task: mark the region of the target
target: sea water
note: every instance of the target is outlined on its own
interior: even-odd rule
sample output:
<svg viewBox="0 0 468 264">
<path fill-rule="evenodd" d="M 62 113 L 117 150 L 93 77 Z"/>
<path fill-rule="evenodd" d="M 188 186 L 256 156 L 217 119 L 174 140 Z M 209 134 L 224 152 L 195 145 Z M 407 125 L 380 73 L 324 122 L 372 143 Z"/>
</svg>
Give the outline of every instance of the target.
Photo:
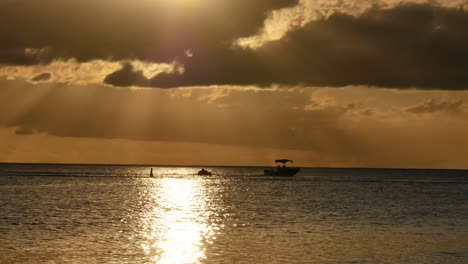
<svg viewBox="0 0 468 264">
<path fill-rule="evenodd" d="M 443 170 L 321 169 L 304 169 L 295 177 L 262 177 L 263 168 L 231 167 L 204 168 L 213 172 L 213 176 L 197 176 L 198 167 L 153 167 L 155 178 L 148 177 L 151 166 L 44 165 L 0 164 L 0 263 L 468 263 L 468 172 Z"/>
</svg>

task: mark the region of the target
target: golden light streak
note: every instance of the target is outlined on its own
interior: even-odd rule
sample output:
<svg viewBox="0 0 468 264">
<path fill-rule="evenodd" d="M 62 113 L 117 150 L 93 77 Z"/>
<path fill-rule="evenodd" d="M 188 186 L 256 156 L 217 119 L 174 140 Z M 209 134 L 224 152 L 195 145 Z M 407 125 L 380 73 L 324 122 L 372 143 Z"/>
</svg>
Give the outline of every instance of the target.
<svg viewBox="0 0 468 264">
<path fill-rule="evenodd" d="M 183 178 L 163 178 L 153 191 L 155 196 L 155 204 L 153 210 L 148 212 L 147 216 L 144 220 L 147 230 L 145 235 L 147 242 L 142 245 L 145 252 L 156 263 L 162 264 L 179 263 L 199 263 L 206 258 L 205 251 L 205 244 L 214 238 L 213 228 L 209 225 L 205 206 L 206 200 L 204 188 L 199 180 Z"/>
</svg>

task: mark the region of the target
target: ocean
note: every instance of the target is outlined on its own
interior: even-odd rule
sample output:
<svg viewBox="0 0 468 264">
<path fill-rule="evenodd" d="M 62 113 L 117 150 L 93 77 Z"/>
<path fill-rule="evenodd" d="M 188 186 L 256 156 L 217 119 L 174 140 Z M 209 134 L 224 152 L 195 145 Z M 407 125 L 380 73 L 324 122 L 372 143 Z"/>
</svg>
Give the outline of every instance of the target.
<svg viewBox="0 0 468 264">
<path fill-rule="evenodd" d="M 295 177 L 262 177 L 263 167 L 206 167 L 214 176 L 196 176 L 199 167 L 175 167 L 153 166 L 155 178 L 148 177 L 151 166 L 0 164 L 0 263 L 270 263 L 468 263 L 468 171 L 454 170 L 343 169 L 305 168 Z"/>
</svg>

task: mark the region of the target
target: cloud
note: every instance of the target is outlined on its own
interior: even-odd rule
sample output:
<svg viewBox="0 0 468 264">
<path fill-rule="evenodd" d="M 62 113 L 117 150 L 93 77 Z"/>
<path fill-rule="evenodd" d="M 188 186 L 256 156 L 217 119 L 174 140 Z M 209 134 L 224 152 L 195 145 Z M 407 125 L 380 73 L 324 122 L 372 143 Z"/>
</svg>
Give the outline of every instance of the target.
<svg viewBox="0 0 468 264">
<path fill-rule="evenodd" d="M 269 42 L 280 39 L 290 31 L 297 29 L 314 20 L 326 18 L 336 13 L 351 14 L 349 15 L 358 16 L 370 9 L 390 9 L 403 3 L 430 3 L 434 5 L 455 8 L 463 8 L 468 11 L 468 2 L 465 0 L 407 0 L 403 1 L 399 0 L 363 0 L 359 1 L 353 0 L 341 0 L 337 1 L 323 0 L 300 0 L 298 5 L 288 8 L 273 11 L 267 18 L 261 31 L 255 35 L 241 38 L 236 41 L 237 45 L 245 47 L 257 48 Z"/>
<path fill-rule="evenodd" d="M 430 113 L 443 112 L 458 113 L 463 112 L 464 108 L 464 101 L 461 99 L 455 100 L 445 99 L 447 100 L 430 99 L 421 103 L 408 108 L 407 109 L 408 112 L 419 114 L 425 114 Z"/>
<path fill-rule="evenodd" d="M 149 84 L 149 80 L 144 76 L 143 71 L 134 71 L 133 66 L 129 63 L 125 63 L 121 69 L 113 73 L 112 73 L 105 77 L 104 82 L 111 85 L 124 87 L 131 86 L 146 86 Z"/>
<path fill-rule="evenodd" d="M 70 0 L 66 1 L 50 0 L 15 0 L 17 1 L 0 1 L 0 35 L 2 39 L 0 46 L 0 63 L 22 65 L 29 65 L 39 63 L 48 63 L 56 59 L 75 59 L 80 62 L 100 59 L 113 60 L 139 59 L 145 61 L 170 62 L 190 49 L 196 52 L 214 45 L 228 45 L 231 40 L 257 32 L 270 11 L 298 4 L 296 0 L 247 0 L 225 1 L 213 0 L 195 1 L 99 0 Z M 42 52 L 31 53 L 34 49 Z"/>
<path fill-rule="evenodd" d="M 357 6 L 350 1 L 337 1 L 333 4 L 320 1 L 318 5 L 301 0 L 301 5 L 307 7 L 307 12 L 315 12 L 314 8 L 326 8 L 330 5 L 334 11 L 326 16 L 300 17 L 306 14 L 291 14 L 278 10 L 284 7 L 297 13 L 297 1 L 266 1 L 219 1 L 211 0 L 201 1 L 195 6 L 182 8 L 179 1 L 114 0 L 92 1 L 59 1 L 53 0 L 33 1 L 0 1 L 0 34 L 3 40 L 0 44 L 0 63 L 23 65 L 40 65 L 63 60 L 73 59 L 78 63 L 101 60 L 118 62 L 139 61 L 151 64 L 178 64 L 184 69 L 183 73 L 176 71 L 158 71 L 150 76 L 133 62 L 133 67 L 124 66 L 110 74 L 104 82 L 117 86 L 148 86 L 162 88 L 191 86 L 230 85 L 251 85 L 268 87 L 274 84 L 338 87 L 352 85 L 368 85 L 377 87 L 464 90 L 468 88 L 468 49 L 468 12 L 456 5 L 460 1 L 450 1 L 450 5 L 442 5 L 438 2 L 422 4 L 399 4 L 395 1 L 379 1 L 379 5 L 372 5 L 373 1 Z M 269 40 L 257 49 L 242 48 L 233 44 L 240 39 L 256 35 Z M 283 34 L 267 37 L 263 36 L 266 30 L 269 35 L 274 35 L 276 26 Z M 275 25 L 275 17 L 279 21 L 288 20 Z M 82 16 L 90 17 L 83 21 Z"/>
<path fill-rule="evenodd" d="M 46 81 L 50 79 L 52 76 L 52 74 L 47 72 L 46 73 L 42 73 L 35 76 L 31 79 L 34 82 Z"/>
<path fill-rule="evenodd" d="M 185 68 L 184 75 L 158 75 L 151 81 L 154 87 L 171 87 L 214 84 L 227 85 L 231 84 L 268 86 L 276 83 L 292 85 L 328 86 L 365 85 L 384 87 L 462 90 L 468 88 L 468 50 L 464 47 L 468 46 L 468 13 L 459 9 L 434 6 L 427 4 L 403 4 L 390 9 L 372 9 L 358 16 L 336 13 L 325 19 L 310 22 L 302 28 L 290 32 L 282 39 L 268 43 L 255 50 L 246 49 L 210 50 L 208 54 L 185 59 L 181 62 Z"/>
<path fill-rule="evenodd" d="M 6 81 L 0 91 L 0 99 L 8 98 L 0 102 L 0 126 L 17 127 L 30 127 L 39 132 L 62 137 L 101 138 L 121 138 L 137 140 L 183 142 L 197 142 L 201 143 L 296 149 L 316 149 L 323 148 L 320 139 L 330 134 L 339 135 L 343 134 L 335 127 L 334 122 L 341 112 L 330 109 L 302 112 L 305 105 L 309 103 L 309 96 L 296 89 L 230 89 L 219 87 L 200 89 L 173 89 L 169 90 L 141 89 L 136 90 L 99 86 L 59 86 L 49 83 L 43 83 L 26 85 L 20 81 Z M 219 90 L 224 90 L 224 96 L 218 96 Z M 339 144 L 341 139 L 337 138 L 334 144 Z M 318 137 L 310 140 L 311 135 Z M 318 126 L 321 130 L 313 130 Z"/>
<path fill-rule="evenodd" d="M 21 127 L 15 130 L 15 132 L 16 135 L 30 135 L 35 134 L 35 131 L 33 129 L 24 127 Z"/>
<path fill-rule="evenodd" d="M 165 72 L 171 72 L 181 67 L 174 63 L 170 64 L 166 63 L 153 63 L 149 62 L 132 60 L 120 61 L 114 61 L 97 60 L 86 62 L 78 62 L 75 60 L 68 60 L 66 61 L 54 61 L 49 64 L 42 64 L 31 66 L 0 66 L 0 78 L 6 78 L 12 80 L 17 79 L 35 81 L 34 78 L 38 78 L 39 74 L 41 79 L 46 77 L 45 73 L 50 73 L 50 77 L 46 81 L 71 85 L 78 84 L 82 85 L 93 84 L 101 84 L 107 75 L 117 71 L 124 70 L 126 64 L 131 64 L 131 70 L 126 71 L 142 72 L 145 78 L 151 78 L 160 73 Z M 145 82 L 139 82 L 139 78 L 134 78 L 133 81 L 144 86 Z"/>
<path fill-rule="evenodd" d="M 440 98 L 434 104 L 442 105 L 443 98 L 456 98 L 467 102 L 468 92 L 376 89 L 359 87 L 347 88 L 275 87 L 263 89 L 241 86 L 234 87 L 220 86 L 177 89 L 133 89 L 96 85 L 81 86 L 75 85 L 60 85 L 48 82 L 34 84 L 19 80 L 7 81 L 0 79 L 0 129 L 8 126 L 11 137 L 6 137 L 5 143 L 15 138 L 24 145 L 28 145 L 33 138 L 38 138 L 35 142 L 44 145 L 40 138 L 52 137 L 79 145 L 84 141 L 92 140 L 96 142 L 118 142 L 122 140 L 137 141 L 138 149 L 146 144 L 147 151 L 163 151 L 150 142 L 197 144 L 215 144 L 228 147 L 275 149 L 277 154 L 289 151 L 308 152 L 311 156 L 300 158 L 301 162 L 323 165 L 348 164 L 353 166 L 434 167 L 466 167 L 468 120 L 464 114 L 436 114 L 414 114 L 405 110 L 410 106 L 417 106 L 427 98 Z M 199 148 L 186 149 L 182 147 L 167 155 L 191 157 Z M 20 138 L 13 132 L 19 128 L 27 128 L 35 131 L 34 136 Z M 135 157 L 123 155 L 131 161 Z M 99 160 L 98 154 L 89 155 Z M 130 149 L 127 153 L 139 153 Z"/>
<path fill-rule="evenodd" d="M 4 47 L 0 43 L 0 47 L 2 47 L 0 51 L 0 64 L 22 65 L 31 65 L 37 63 L 37 60 L 35 59 L 33 54 L 29 54 L 26 52 L 27 48 L 17 47 Z M 1 22 L 1 17 L 0 20 Z"/>
</svg>

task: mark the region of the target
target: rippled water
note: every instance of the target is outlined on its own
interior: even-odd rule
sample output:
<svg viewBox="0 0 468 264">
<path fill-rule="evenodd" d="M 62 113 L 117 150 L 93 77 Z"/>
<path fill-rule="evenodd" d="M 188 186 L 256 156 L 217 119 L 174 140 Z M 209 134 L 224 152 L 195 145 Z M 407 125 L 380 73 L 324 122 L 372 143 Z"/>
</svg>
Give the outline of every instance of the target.
<svg viewBox="0 0 468 264">
<path fill-rule="evenodd" d="M 155 178 L 148 178 L 149 167 L 121 166 L 5 165 L 0 165 L 0 263 L 242 263 L 468 263 L 468 174 L 464 171 L 366 170 L 342 170 L 306 169 L 294 178 L 261 177 L 262 168 L 207 168 L 216 174 L 208 178 L 194 175 L 200 168 L 187 168 L 155 167 Z"/>
</svg>

